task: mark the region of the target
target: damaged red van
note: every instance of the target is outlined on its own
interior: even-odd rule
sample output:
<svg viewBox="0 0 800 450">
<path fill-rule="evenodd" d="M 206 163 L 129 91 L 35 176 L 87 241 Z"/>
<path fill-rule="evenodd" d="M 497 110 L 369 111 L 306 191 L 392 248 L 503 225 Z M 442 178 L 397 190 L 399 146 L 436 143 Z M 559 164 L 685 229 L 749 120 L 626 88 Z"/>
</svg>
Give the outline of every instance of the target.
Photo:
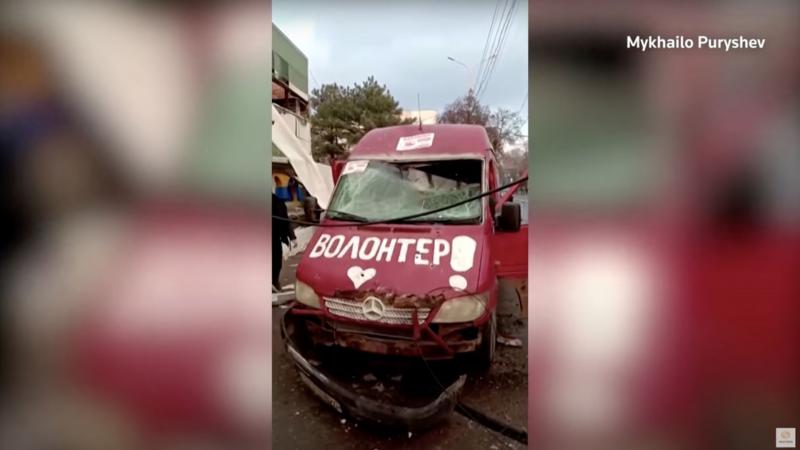
<svg viewBox="0 0 800 450">
<path fill-rule="evenodd" d="M 469 353 L 485 366 L 490 364 L 494 355 L 498 280 L 505 277 L 527 278 L 527 225 L 521 225 L 521 205 L 509 201 L 524 181 L 500 191 L 499 165 L 484 127 L 473 125 L 439 124 L 422 126 L 408 125 L 370 130 L 352 150 L 347 161 L 334 167 L 335 188 L 329 207 L 298 265 L 296 275 L 296 303 L 287 313 L 287 317 L 302 317 L 302 333 L 316 345 L 343 347 L 371 353 L 446 358 Z M 494 190 L 495 192 L 472 201 L 464 201 Z"/>
</svg>

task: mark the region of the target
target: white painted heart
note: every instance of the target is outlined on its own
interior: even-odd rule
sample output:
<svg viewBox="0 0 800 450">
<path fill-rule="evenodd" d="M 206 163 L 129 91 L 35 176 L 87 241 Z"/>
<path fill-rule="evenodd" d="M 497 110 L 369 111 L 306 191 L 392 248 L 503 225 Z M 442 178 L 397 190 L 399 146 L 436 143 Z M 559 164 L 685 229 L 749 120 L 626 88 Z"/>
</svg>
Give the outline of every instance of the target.
<svg viewBox="0 0 800 450">
<path fill-rule="evenodd" d="M 356 289 L 369 280 L 375 277 L 376 273 L 376 269 L 372 268 L 363 269 L 358 266 L 352 266 L 347 270 L 347 274 Z"/>
</svg>

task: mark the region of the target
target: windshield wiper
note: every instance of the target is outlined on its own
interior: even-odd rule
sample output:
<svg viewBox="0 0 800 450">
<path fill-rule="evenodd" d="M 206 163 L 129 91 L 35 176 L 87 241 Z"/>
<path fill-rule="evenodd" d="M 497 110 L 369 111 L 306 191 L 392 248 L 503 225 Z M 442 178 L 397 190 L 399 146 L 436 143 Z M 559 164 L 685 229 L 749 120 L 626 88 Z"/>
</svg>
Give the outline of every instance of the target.
<svg viewBox="0 0 800 450">
<path fill-rule="evenodd" d="M 358 222 L 368 222 L 370 219 L 354 214 L 335 210 L 328 209 L 326 213 L 333 213 L 337 216 L 330 218 L 346 220 L 350 220 Z"/>
<path fill-rule="evenodd" d="M 445 219 L 441 219 L 436 222 L 439 222 L 451 224 L 470 224 L 477 223 L 480 221 L 480 217 L 472 217 L 470 218 Z"/>
</svg>

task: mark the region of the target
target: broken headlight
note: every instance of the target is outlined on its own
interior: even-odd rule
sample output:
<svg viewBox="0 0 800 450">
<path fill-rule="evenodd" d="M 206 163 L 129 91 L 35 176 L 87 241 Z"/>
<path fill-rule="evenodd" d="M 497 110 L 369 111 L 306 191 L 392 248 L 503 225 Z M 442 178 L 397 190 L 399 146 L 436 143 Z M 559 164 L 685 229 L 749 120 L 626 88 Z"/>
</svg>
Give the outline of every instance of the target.
<svg viewBox="0 0 800 450">
<path fill-rule="evenodd" d="M 319 297 L 316 293 L 312 287 L 296 279 L 295 289 L 295 293 L 297 301 L 305 305 L 316 308 L 320 308 L 320 301 Z"/>
<path fill-rule="evenodd" d="M 433 320 L 434 323 L 450 323 L 469 322 L 478 318 L 484 313 L 488 299 L 488 292 L 477 295 L 468 295 L 451 299 L 444 302 Z"/>
</svg>

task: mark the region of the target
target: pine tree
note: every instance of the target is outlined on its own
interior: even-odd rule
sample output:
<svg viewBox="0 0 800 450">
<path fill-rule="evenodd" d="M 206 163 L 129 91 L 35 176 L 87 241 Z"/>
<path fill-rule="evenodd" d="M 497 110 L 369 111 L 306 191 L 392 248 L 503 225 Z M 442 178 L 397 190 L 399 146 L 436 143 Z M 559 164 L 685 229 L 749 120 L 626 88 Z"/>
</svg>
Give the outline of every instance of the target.
<svg viewBox="0 0 800 450">
<path fill-rule="evenodd" d="M 410 120 L 402 120 L 400 107 L 385 85 L 379 84 L 371 75 L 366 81 L 349 87 L 336 84 L 326 84 L 312 91 L 311 103 L 313 110 L 311 117 L 312 152 L 316 160 L 325 161 L 345 158 L 351 146 L 357 143 L 367 132 L 375 128 L 410 123 Z"/>
</svg>

